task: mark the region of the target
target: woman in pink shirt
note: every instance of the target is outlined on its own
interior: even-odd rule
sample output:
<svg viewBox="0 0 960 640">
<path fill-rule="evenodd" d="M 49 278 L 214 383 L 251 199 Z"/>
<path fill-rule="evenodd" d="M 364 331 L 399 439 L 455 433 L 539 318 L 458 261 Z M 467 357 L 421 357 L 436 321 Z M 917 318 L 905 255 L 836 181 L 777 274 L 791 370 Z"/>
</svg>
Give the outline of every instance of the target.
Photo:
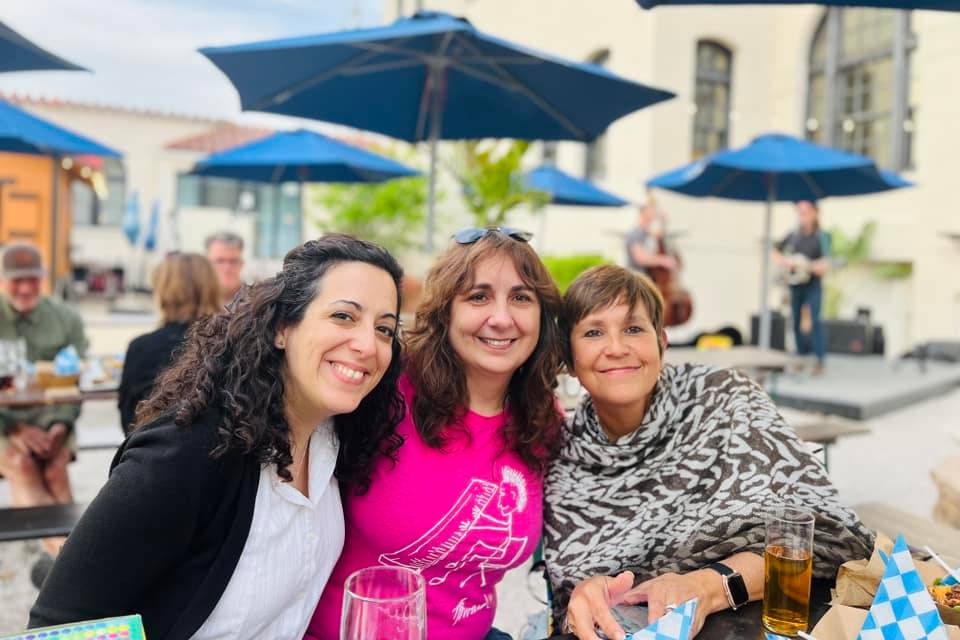
<svg viewBox="0 0 960 640">
<path fill-rule="evenodd" d="M 321 640 L 338 639 L 344 582 L 351 573 L 366 566 L 401 566 L 419 572 L 427 584 L 427 627 L 429 640 L 480 640 L 504 636 L 492 628 L 496 604 L 495 586 L 506 571 L 522 564 L 534 551 L 542 531 L 542 479 L 546 461 L 556 447 L 561 418 L 552 390 L 561 364 L 560 338 L 555 320 L 561 299 L 555 284 L 529 243 L 530 234 L 508 228 L 462 230 L 427 275 L 425 294 L 407 341 L 406 373 L 399 386 L 408 411 L 396 431 L 405 441 L 393 457 L 384 456 L 376 467 L 368 490 L 345 495 L 346 544 L 304 637 Z"/>
</svg>

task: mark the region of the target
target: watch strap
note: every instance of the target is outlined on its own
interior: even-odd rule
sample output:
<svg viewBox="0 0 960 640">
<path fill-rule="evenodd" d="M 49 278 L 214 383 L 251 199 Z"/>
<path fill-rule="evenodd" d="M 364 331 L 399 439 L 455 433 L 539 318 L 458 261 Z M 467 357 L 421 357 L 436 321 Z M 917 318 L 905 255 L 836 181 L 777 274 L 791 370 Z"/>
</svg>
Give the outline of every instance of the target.
<svg viewBox="0 0 960 640">
<path fill-rule="evenodd" d="M 714 570 L 722 576 L 724 587 L 724 591 L 731 608 L 735 610 L 744 605 L 749 601 L 749 594 L 744 581 L 741 575 L 728 566 L 719 562 L 708 564 L 706 568 Z"/>
</svg>

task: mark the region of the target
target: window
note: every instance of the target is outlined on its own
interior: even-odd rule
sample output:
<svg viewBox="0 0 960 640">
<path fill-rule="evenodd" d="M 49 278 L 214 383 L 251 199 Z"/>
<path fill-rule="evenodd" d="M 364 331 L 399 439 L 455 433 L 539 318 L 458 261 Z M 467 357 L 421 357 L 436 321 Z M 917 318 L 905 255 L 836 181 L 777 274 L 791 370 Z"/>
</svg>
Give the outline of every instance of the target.
<svg viewBox="0 0 960 640">
<path fill-rule="evenodd" d="M 277 185 L 180 174 L 178 178 L 178 206 L 223 208 L 240 213 L 255 215 L 255 227 L 254 256 L 262 258 L 282 258 L 291 249 L 301 243 L 302 234 L 301 223 L 302 217 L 300 195 L 300 185 L 294 182 Z"/>
<path fill-rule="evenodd" d="M 909 30 L 909 13 L 881 9 L 859 8 L 827 10 L 814 35 L 810 51 L 806 128 L 807 138 L 818 143 L 842 148 L 872 157 L 878 165 L 899 170 L 912 164 L 913 116 L 914 108 L 909 105 L 909 70 L 911 53 L 915 46 L 915 39 Z"/>
<path fill-rule="evenodd" d="M 732 54 L 729 49 L 713 41 L 702 40 L 697 43 L 694 97 L 695 103 L 695 111 L 693 119 L 693 133 L 692 156 L 696 159 L 719 150 L 727 148 L 729 140 L 731 97 Z"/>
<path fill-rule="evenodd" d="M 119 226 L 123 220 L 126 198 L 126 180 L 125 169 L 122 161 L 114 158 L 104 158 L 102 172 L 107 195 L 102 200 L 86 180 L 73 179 L 70 183 L 70 195 L 72 218 L 73 223 L 80 226 Z"/>
<path fill-rule="evenodd" d="M 255 255 L 262 258 L 283 258 L 289 250 L 301 243 L 301 185 L 292 182 L 279 185 L 259 185 L 260 200 L 264 205 L 257 217 Z"/>
<path fill-rule="evenodd" d="M 583 174 L 585 179 L 590 180 L 602 179 L 606 173 L 606 135 L 601 135 L 592 142 L 586 144 L 585 149 Z M 610 56 L 610 50 L 605 48 L 597 51 L 587 57 L 586 62 L 600 66 L 604 66 L 608 63 Z"/>
<path fill-rule="evenodd" d="M 107 189 L 107 195 L 103 201 L 97 200 L 98 210 L 94 224 L 118 226 L 122 223 L 124 214 L 127 195 L 126 186 L 126 173 L 122 160 L 114 158 L 105 158 L 103 162 L 103 171 Z"/>
</svg>

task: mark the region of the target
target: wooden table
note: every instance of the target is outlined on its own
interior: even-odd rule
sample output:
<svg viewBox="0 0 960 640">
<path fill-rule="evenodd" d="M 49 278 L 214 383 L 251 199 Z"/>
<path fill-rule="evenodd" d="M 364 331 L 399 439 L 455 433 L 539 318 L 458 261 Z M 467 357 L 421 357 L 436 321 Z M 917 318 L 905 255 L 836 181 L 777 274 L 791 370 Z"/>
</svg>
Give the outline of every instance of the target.
<svg viewBox="0 0 960 640">
<path fill-rule="evenodd" d="M 0 408 L 18 408 L 42 405 L 49 405 L 81 403 L 90 400 L 115 400 L 118 396 L 118 389 L 113 387 L 82 391 L 76 387 L 68 387 L 56 388 L 51 392 L 36 387 L 32 387 L 24 390 L 8 390 L 0 392 Z"/>
<path fill-rule="evenodd" d="M 881 531 L 891 538 L 903 533 L 908 545 L 915 548 L 929 546 L 940 555 L 960 562 L 960 558 L 955 557 L 960 549 L 960 530 L 923 518 L 882 503 L 873 502 L 854 506 L 853 509 L 865 525 L 877 531 Z"/>
<path fill-rule="evenodd" d="M 868 434 L 872 429 L 866 424 L 839 420 L 825 417 L 811 422 L 792 425 L 799 438 L 804 441 L 822 444 L 824 455 L 824 466 L 829 471 L 829 447 L 834 444 L 839 438 L 854 435 Z"/>
<path fill-rule="evenodd" d="M 768 372 L 781 373 L 791 366 L 799 362 L 798 357 L 782 351 L 751 346 L 738 346 L 727 349 L 717 349 L 701 350 L 691 347 L 668 347 L 665 352 L 665 362 L 672 364 L 692 363 L 718 367 L 763 371 Z"/>
<path fill-rule="evenodd" d="M 697 636 L 697 640 L 762 640 L 765 636 L 761 620 L 762 606 L 761 601 L 754 601 L 736 611 L 728 610 L 708 616 L 703 628 Z M 825 580 L 814 580 L 812 586 L 809 628 L 812 628 L 829 609 L 830 593 L 833 582 Z M 552 635 L 550 640 L 575 640 L 575 636 L 571 634 Z"/>
</svg>

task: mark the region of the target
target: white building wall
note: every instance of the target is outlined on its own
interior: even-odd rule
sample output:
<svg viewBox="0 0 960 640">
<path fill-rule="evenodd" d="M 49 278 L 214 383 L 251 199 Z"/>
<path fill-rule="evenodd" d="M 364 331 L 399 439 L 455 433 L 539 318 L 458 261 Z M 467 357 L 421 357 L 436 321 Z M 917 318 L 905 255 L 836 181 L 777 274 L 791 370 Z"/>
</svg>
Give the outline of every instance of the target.
<svg viewBox="0 0 960 640">
<path fill-rule="evenodd" d="M 121 152 L 126 171 L 127 193 L 138 192 L 144 229 L 155 199 L 160 202 L 162 214 L 168 212 L 176 203 L 176 174 L 189 169 L 199 154 L 164 149 L 165 145 L 174 140 L 206 131 L 214 124 L 212 120 L 175 115 L 167 115 L 88 105 L 30 102 L 22 107 L 34 114 L 94 139 Z M 119 226 L 87 226 L 74 224 L 72 231 L 72 258 L 74 262 L 119 266 L 129 266 L 133 250 Z M 191 235 L 191 226 L 181 230 L 184 237 Z"/>
</svg>

